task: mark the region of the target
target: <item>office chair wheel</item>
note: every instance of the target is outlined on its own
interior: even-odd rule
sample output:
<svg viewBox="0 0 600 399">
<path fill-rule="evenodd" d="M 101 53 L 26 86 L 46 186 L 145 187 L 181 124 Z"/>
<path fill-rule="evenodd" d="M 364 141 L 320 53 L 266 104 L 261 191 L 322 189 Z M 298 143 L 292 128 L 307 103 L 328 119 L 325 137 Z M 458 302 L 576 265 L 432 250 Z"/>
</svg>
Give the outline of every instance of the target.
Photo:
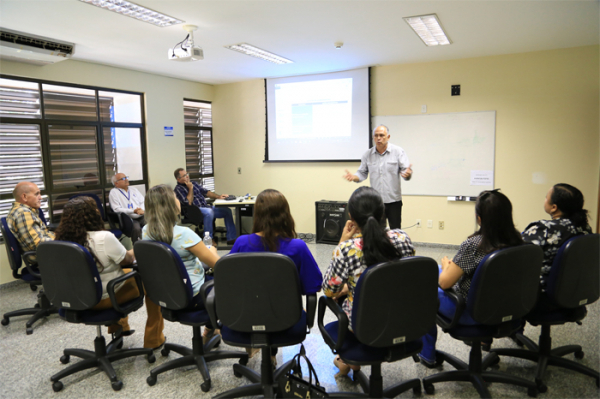
<svg viewBox="0 0 600 399">
<path fill-rule="evenodd" d="M 543 382 L 541 379 L 537 379 L 536 377 L 535 382 L 536 386 L 539 393 L 544 393 L 547 391 L 547 387 Z"/>
<path fill-rule="evenodd" d="M 62 390 L 64 385 L 63 384 L 61 381 L 57 381 L 53 383 L 52 386 L 54 392 L 58 392 Z"/>
<path fill-rule="evenodd" d="M 60 361 L 62 364 L 66 364 L 69 363 L 70 359 L 70 355 L 64 355 L 60 357 Z"/>
<path fill-rule="evenodd" d="M 27 335 L 31 335 L 33 332 L 33 328 L 31 327 L 26 327 L 26 333 Z"/>
<path fill-rule="evenodd" d="M 211 379 L 209 379 L 205 381 L 201 384 L 201 390 L 204 392 L 208 392 L 211 388 Z"/>
<path fill-rule="evenodd" d="M 433 384 L 425 383 L 423 383 L 424 388 L 425 392 L 429 395 L 433 395 L 435 393 L 435 389 Z"/>
<path fill-rule="evenodd" d="M 4 326 L 7 326 L 9 324 L 10 320 L 8 318 L 4 317 L 0 323 Z"/>
<path fill-rule="evenodd" d="M 416 395 L 420 395 L 421 393 L 421 386 L 420 384 L 417 386 L 413 387 L 413 394 Z"/>
<path fill-rule="evenodd" d="M 584 352 L 582 351 L 576 351 L 574 354 L 575 358 L 579 359 L 583 359 L 584 357 Z"/>
<path fill-rule="evenodd" d="M 123 385 L 122 381 L 115 381 L 111 383 L 112 387 L 114 391 L 118 391 L 122 389 Z"/>
<path fill-rule="evenodd" d="M 157 377 L 152 375 L 150 375 L 147 379 L 146 381 L 149 386 L 153 386 L 155 385 L 157 381 Z"/>
<path fill-rule="evenodd" d="M 148 355 L 147 359 L 149 363 L 154 363 L 156 360 L 156 358 L 154 354 L 152 353 Z"/>
<path fill-rule="evenodd" d="M 249 360 L 249 357 L 245 356 L 246 357 L 241 357 L 238 363 L 243 366 L 246 366 Z"/>
<path fill-rule="evenodd" d="M 531 387 L 529 388 L 527 393 L 529 397 L 533 397 L 533 398 L 537 397 L 538 389 L 535 387 Z"/>
<path fill-rule="evenodd" d="M 170 351 L 169 349 L 165 348 L 164 347 L 161 351 L 161 355 L 166 357 L 167 356 L 169 355 Z"/>
<path fill-rule="evenodd" d="M 34 308 L 38 308 L 39 310 L 40 306 L 39 303 L 36 303 L 34 306 Z"/>
<path fill-rule="evenodd" d="M 30 284 L 30 288 L 32 292 L 33 291 L 35 292 L 37 290 L 37 286 L 33 284 Z"/>
</svg>

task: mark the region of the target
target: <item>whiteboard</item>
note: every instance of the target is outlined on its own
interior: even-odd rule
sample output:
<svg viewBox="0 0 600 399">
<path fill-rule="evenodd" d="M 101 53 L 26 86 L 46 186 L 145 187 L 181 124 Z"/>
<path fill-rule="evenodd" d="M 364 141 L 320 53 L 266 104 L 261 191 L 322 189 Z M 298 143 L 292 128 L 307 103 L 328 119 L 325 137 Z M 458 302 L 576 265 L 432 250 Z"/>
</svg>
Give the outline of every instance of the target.
<svg viewBox="0 0 600 399">
<path fill-rule="evenodd" d="M 413 174 L 410 181 L 402 181 L 402 195 L 438 196 L 477 196 L 482 190 L 494 189 L 495 124 L 496 111 L 483 111 L 477 112 L 411 115 L 377 116 L 372 117 L 373 129 L 381 123 L 389 128 L 390 142 L 404 149 L 413 167 Z"/>
</svg>

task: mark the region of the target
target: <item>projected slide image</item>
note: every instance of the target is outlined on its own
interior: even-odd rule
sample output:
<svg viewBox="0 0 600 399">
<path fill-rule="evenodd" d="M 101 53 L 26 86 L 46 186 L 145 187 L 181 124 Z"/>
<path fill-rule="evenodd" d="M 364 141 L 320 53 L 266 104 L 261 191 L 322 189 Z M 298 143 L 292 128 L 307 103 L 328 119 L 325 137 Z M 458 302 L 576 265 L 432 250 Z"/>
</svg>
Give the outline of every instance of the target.
<svg viewBox="0 0 600 399">
<path fill-rule="evenodd" d="M 276 116 L 277 122 L 276 135 L 278 139 L 299 139 L 321 137 L 344 137 L 351 136 L 352 118 L 352 78 L 339 79 L 279 84 L 275 85 L 276 101 Z"/>
</svg>

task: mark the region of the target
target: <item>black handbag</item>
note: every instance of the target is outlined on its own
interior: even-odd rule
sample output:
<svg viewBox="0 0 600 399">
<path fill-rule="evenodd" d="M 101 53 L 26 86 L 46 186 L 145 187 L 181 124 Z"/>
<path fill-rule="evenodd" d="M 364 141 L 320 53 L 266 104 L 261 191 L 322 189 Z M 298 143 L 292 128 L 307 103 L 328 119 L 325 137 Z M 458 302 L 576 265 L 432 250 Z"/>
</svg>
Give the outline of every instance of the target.
<svg viewBox="0 0 600 399">
<path fill-rule="evenodd" d="M 292 367 L 279 381 L 279 393 L 278 397 L 287 398 L 305 399 L 314 398 L 328 398 L 329 396 L 324 388 L 320 386 L 316 372 L 306 355 L 305 349 L 302 344 L 300 351 L 292 360 Z M 303 357 L 309 369 L 309 383 L 302 378 L 302 370 L 300 362 Z M 314 374 L 315 384 L 313 384 L 313 376 Z"/>
</svg>

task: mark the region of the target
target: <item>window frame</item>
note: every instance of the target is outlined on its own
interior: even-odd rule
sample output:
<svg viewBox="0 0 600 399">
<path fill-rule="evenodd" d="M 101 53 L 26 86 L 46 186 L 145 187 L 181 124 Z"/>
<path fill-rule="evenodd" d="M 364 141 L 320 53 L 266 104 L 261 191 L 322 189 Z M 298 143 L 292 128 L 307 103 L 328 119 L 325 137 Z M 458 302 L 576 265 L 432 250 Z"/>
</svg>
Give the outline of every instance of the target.
<svg viewBox="0 0 600 399">
<path fill-rule="evenodd" d="M 148 190 L 147 135 L 145 109 L 145 93 L 128 90 L 115 89 L 104 87 L 78 84 L 25 77 L 4 74 L 0 74 L 0 78 L 33 83 L 38 84 L 41 114 L 41 118 L 20 118 L 4 117 L 0 118 L 0 123 L 23 125 L 40 125 L 40 141 L 42 153 L 42 164 L 44 176 L 44 189 L 40 193 L 48 197 L 48 205 L 49 221 L 54 222 L 54 205 L 51 197 L 57 194 L 73 192 L 85 192 L 89 190 L 101 190 L 103 196 L 102 200 L 107 203 L 109 193 L 113 186 L 106 172 L 104 138 L 104 128 L 139 128 L 140 136 L 142 179 L 131 181 L 130 185 L 144 185 Z M 55 126 L 92 126 L 96 128 L 96 153 L 98 164 L 98 184 L 87 186 L 83 189 L 75 187 L 69 187 L 55 189 L 52 174 L 49 129 L 50 125 Z M 44 92 L 42 88 L 44 84 L 93 90 L 96 100 L 96 112 L 97 120 L 93 121 L 62 119 L 47 119 L 45 114 L 44 99 Z M 100 91 L 107 92 L 138 95 L 140 99 L 141 123 L 119 122 L 102 121 L 100 107 Z M 0 200 L 11 199 L 12 193 L 0 194 Z"/>
</svg>

